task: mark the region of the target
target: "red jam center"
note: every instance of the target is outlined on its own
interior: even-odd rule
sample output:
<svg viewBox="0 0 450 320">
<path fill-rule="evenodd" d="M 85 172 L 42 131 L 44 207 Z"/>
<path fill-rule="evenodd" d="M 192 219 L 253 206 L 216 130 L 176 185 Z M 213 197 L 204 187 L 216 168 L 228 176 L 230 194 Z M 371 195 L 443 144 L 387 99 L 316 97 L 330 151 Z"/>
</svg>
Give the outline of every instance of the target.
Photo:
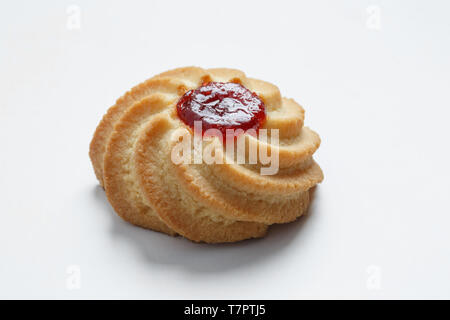
<svg viewBox="0 0 450 320">
<path fill-rule="evenodd" d="M 266 116 L 264 104 L 258 96 L 241 85 L 236 83 L 210 82 L 194 90 L 189 91 L 182 96 L 177 104 L 177 108 L 178 116 L 188 125 L 194 129 L 194 121 L 201 121 L 203 134 L 207 129 L 216 129 L 220 130 L 224 138 L 227 129 L 241 129 L 245 131 L 251 129 L 258 130 Z"/>
</svg>

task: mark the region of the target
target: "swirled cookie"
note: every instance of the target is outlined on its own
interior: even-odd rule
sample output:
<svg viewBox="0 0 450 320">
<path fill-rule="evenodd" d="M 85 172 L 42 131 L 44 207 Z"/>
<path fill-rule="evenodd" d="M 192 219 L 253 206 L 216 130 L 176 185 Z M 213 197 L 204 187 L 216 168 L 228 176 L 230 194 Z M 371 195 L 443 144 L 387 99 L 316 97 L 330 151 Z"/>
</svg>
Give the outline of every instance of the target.
<svg viewBox="0 0 450 320">
<path fill-rule="evenodd" d="M 90 157 L 97 177 L 114 209 L 123 219 L 139 226 L 173 235 L 179 234 L 193 241 L 211 243 L 236 241 L 264 236 L 270 224 L 291 222 L 304 213 L 310 202 L 310 190 L 323 179 L 322 171 L 312 157 L 320 144 L 320 138 L 315 132 L 303 126 L 304 109 L 292 99 L 282 98 L 279 89 L 270 83 L 247 77 L 242 71 L 230 69 L 205 69 L 194 67 L 185 67 L 162 73 L 136 86 L 119 99 L 107 112 L 98 126 L 90 146 Z"/>
</svg>

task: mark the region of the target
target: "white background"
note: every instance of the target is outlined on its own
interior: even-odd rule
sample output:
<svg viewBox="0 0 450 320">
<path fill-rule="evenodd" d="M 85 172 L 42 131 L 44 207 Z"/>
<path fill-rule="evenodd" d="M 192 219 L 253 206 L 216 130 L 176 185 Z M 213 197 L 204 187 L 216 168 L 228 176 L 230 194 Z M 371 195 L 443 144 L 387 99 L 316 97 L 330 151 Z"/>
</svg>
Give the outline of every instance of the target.
<svg viewBox="0 0 450 320">
<path fill-rule="evenodd" d="M 450 96 L 450 5 L 448 1 L 166 1 L 1 1 L 0 10 L 0 251 L 0 298 L 322 298 L 450 298 L 450 154 L 449 150 Z M 318 132 L 323 141 L 316 158 L 326 174 L 309 214 L 295 223 L 273 227 L 266 238 L 227 245 L 202 245 L 133 227 L 115 215 L 97 183 L 88 156 L 88 146 L 97 123 L 108 107 L 129 88 L 158 72 L 185 65 L 240 68 L 253 77 L 276 83 L 284 95 L 294 98 L 306 107 L 306 124 Z M 76 13 L 80 9 L 80 29 L 72 29 Z M 80 288 L 72 281 L 80 274 Z"/>
</svg>

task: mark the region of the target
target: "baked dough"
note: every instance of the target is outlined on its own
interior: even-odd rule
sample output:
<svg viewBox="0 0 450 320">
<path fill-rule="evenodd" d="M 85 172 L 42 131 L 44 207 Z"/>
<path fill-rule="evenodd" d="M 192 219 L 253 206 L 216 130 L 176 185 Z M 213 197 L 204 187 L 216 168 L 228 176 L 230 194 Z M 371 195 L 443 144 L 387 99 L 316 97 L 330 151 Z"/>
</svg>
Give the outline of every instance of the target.
<svg viewBox="0 0 450 320">
<path fill-rule="evenodd" d="M 310 190 L 324 179 L 322 171 L 312 157 L 320 144 L 320 138 L 315 132 L 303 126 L 304 118 L 304 109 L 292 99 L 282 98 L 278 88 L 267 82 L 247 77 L 242 71 L 231 69 L 204 69 L 196 67 L 185 67 L 162 73 L 138 85 L 117 100 L 116 104 L 110 108 L 98 125 L 90 146 L 90 157 L 97 177 L 114 209 L 120 217 L 136 225 L 171 235 L 181 235 L 193 241 L 210 243 L 231 242 L 264 236 L 269 225 L 276 223 L 285 223 L 293 221 L 305 212 L 310 202 Z M 179 133 L 188 127 L 177 116 L 176 103 L 184 93 L 211 81 L 238 83 L 257 94 L 266 106 L 266 120 L 262 128 L 279 130 L 280 145 L 263 142 L 251 135 L 245 135 L 246 147 L 264 147 L 271 152 L 279 152 L 279 171 L 274 175 L 260 175 L 261 164 L 239 164 L 229 159 L 223 164 L 175 164 L 171 159 L 171 150 L 178 141 Z M 218 143 L 218 140 L 210 139 L 207 143 Z M 218 157 L 227 157 L 223 151 Z"/>
</svg>

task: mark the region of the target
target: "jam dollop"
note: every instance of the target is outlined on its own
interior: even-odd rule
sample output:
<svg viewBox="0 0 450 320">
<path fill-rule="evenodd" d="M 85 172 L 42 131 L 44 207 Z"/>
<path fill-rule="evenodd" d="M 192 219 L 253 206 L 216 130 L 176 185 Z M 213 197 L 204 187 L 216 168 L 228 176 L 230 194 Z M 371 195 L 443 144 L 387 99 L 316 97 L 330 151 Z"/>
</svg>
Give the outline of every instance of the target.
<svg viewBox="0 0 450 320">
<path fill-rule="evenodd" d="M 245 131 L 251 129 L 258 130 L 266 117 L 265 105 L 256 93 L 252 92 L 240 84 L 236 83 L 210 82 L 196 89 L 186 92 L 180 99 L 177 104 L 177 111 L 178 115 L 182 121 L 192 128 L 194 128 L 194 121 L 201 121 L 203 134 L 207 129 L 219 129 L 224 138 L 227 129 L 241 129 Z"/>
</svg>

